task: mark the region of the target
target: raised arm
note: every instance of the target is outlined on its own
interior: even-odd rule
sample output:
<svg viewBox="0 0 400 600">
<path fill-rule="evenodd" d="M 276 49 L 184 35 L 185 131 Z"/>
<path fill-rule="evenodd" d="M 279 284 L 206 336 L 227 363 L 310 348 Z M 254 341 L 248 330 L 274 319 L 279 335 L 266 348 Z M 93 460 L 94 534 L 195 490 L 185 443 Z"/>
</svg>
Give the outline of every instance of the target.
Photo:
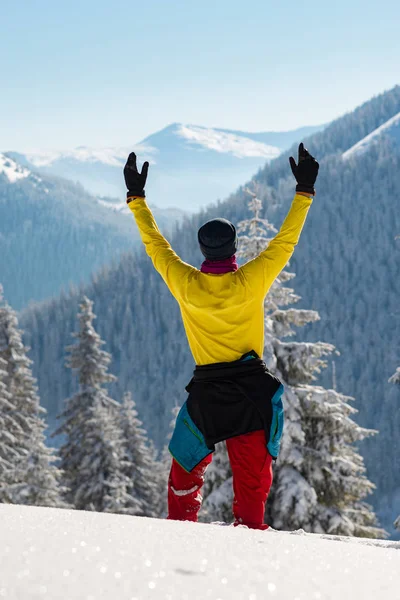
<svg viewBox="0 0 400 600">
<path fill-rule="evenodd" d="M 164 280 L 173 295 L 178 298 L 191 272 L 197 269 L 182 261 L 172 249 L 167 241 L 159 230 L 153 215 L 145 200 L 145 186 L 149 164 L 145 161 L 141 173 L 137 172 L 136 155 L 131 153 L 125 166 L 124 171 L 125 181 L 128 189 L 127 198 L 127 203 L 133 214 L 137 223 L 142 241 L 148 254 L 152 260 L 154 266 Z"/>
<path fill-rule="evenodd" d="M 295 195 L 290 209 L 284 221 L 278 234 L 271 241 L 265 250 L 256 258 L 246 264 L 242 268 L 244 274 L 256 291 L 264 295 L 267 293 L 273 282 L 289 261 L 297 244 L 315 193 L 314 186 L 318 173 L 319 164 L 300 143 L 298 163 L 296 164 L 294 158 L 290 156 L 290 165 L 297 182 Z"/>
</svg>

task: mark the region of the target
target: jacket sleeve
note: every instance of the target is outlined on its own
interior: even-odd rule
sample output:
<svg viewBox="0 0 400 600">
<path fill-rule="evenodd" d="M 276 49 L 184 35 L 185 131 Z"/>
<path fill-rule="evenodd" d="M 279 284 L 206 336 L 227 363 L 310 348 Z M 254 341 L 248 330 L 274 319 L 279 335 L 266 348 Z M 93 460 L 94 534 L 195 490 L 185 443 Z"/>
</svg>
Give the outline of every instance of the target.
<svg viewBox="0 0 400 600">
<path fill-rule="evenodd" d="M 270 242 L 265 250 L 259 254 L 259 256 L 245 264 L 242 268 L 243 273 L 249 284 L 254 291 L 265 296 L 276 278 L 286 265 L 291 257 L 297 244 L 310 207 L 313 199 L 296 193 L 290 209 L 283 223 L 279 232 Z"/>
<path fill-rule="evenodd" d="M 189 275 L 197 270 L 195 268 L 182 261 L 171 248 L 168 242 L 163 236 L 159 230 L 153 215 L 144 198 L 132 198 L 128 205 L 134 215 L 140 234 L 143 243 L 147 253 L 152 260 L 154 266 L 164 280 L 170 291 L 176 298 L 180 296 L 184 285 Z"/>
</svg>

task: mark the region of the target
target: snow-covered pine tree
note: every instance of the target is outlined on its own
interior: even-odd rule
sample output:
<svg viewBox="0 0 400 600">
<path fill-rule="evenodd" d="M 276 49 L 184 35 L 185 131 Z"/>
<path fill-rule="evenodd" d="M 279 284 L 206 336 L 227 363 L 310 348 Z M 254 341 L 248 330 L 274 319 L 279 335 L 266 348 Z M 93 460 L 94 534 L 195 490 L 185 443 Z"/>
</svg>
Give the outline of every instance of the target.
<svg viewBox="0 0 400 600">
<path fill-rule="evenodd" d="M 102 512 L 126 514 L 135 514 L 139 509 L 139 504 L 135 498 L 131 496 L 128 490 L 130 481 L 126 474 L 128 463 L 125 456 L 122 437 L 114 410 L 115 406 L 108 406 L 100 398 L 95 398 L 92 407 L 88 410 L 89 416 L 85 436 L 85 445 L 88 452 L 80 466 L 79 473 L 81 484 L 76 488 L 75 503 L 77 508 Z"/>
<path fill-rule="evenodd" d="M 136 409 L 136 405 L 128 391 L 124 396 L 120 411 L 120 425 L 124 441 L 126 466 L 125 473 L 129 481 L 128 492 L 137 502 L 137 508 L 132 510 L 131 514 L 150 517 L 157 517 L 159 508 L 159 475 L 154 454 L 154 448 L 149 442 L 146 432 L 143 428 Z"/>
<path fill-rule="evenodd" d="M 56 460 L 53 450 L 46 446 L 44 433 L 46 426 L 42 416 L 46 411 L 40 407 L 36 384 L 31 371 L 31 362 L 22 341 L 22 333 L 18 328 L 18 321 L 15 311 L 5 302 L 0 307 L 0 356 L 2 372 L 0 392 L 2 399 L 0 419 L 6 429 L 0 432 L 0 438 L 7 442 L 3 449 L 3 457 L 8 462 L 2 464 L 6 468 L 0 476 L 0 497 L 2 502 L 40 506 L 64 507 L 60 485 L 61 474 L 58 468 L 53 464 Z M 2 293 L 0 289 L 0 302 L 2 299 Z"/>
<path fill-rule="evenodd" d="M 46 438 L 44 433 L 46 426 L 43 419 L 39 419 L 35 427 L 33 427 L 30 437 L 31 448 L 26 456 L 23 457 L 18 467 L 18 471 L 23 475 L 23 481 L 12 486 L 14 501 L 19 504 L 27 504 L 37 506 L 68 508 L 68 505 L 63 498 L 65 491 L 61 484 L 62 478 L 62 473 L 54 464 L 57 460 L 54 450 L 46 446 Z"/>
<path fill-rule="evenodd" d="M 11 401 L 11 395 L 8 391 L 4 381 L 7 374 L 5 370 L 6 366 L 6 362 L 0 358 L 0 503 L 5 503 L 10 501 L 9 492 L 7 482 L 9 478 L 12 474 L 12 470 L 20 456 L 16 448 L 16 442 L 23 432 L 14 417 L 15 412 L 15 408 Z"/>
<path fill-rule="evenodd" d="M 361 428 L 351 418 L 357 411 L 349 403 L 354 400 L 334 390 L 327 390 L 319 386 L 298 384 L 295 388 L 303 413 L 302 423 L 305 436 L 305 451 L 303 467 L 303 475 L 316 491 L 317 504 L 312 523 L 312 531 L 316 532 L 363 537 L 384 537 L 386 532 L 376 527 L 376 518 L 371 507 L 362 500 L 372 492 L 375 486 L 365 476 L 365 468 L 363 459 L 354 444 L 376 432 Z"/>
<path fill-rule="evenodd" d="M 349 416 L 356 411 L 348 405 L 349 398 L 332 390 L 328 390 L 312 385 L 322 368 L 326 366 L 324 357 L 332 353 L 335 348 L 330 344 L 322 343 L 282 342 L 282 338 L 295 335 L 294 326 L 301 327 L 320 318 L 315 311 L 286 308 L 300 299 L 291 288 L 284 285 L 295 276 L 284 269 L 274 283 L 265 300 L 265 338 L 264 359 L 271 371 L 275 373 L 285 385 L 284 403 L 285 407 L 285 427 L 280 456 L 275 469 L 275 481 L 268 506 L 269 519 L 273 527 L 281 529 L 299 529 L 349 535 L 362 535 L 374 537 L 383 534 L 376 526 L 376 519 L 372 509 L 361 500 L 374 488 L 366 477 L 363 460 L 352 444 L 374 433 L 359 427 Z M 274 229 L 268 221 L 259 217 L 263 206 L 256 194 L 250 191 L 252 198 L 248 205 L 253 217 L 241 222 L 238 227 L 240 238 L 240 258 L 250 260 L 259 254 L 267 245 Z"/>
<path fill-rule="evenodd" d="M 400 385 L 400 367 L 398 367 L 393 375 L 389 380 L 390 383 L 396 384 Z M 394 525 L 400 532 L 400 514 L 396 520 L 395 519 Z"/>
<path fill-rule="evenodd" d="M 65 435 L 66 439 L 60 450 L 61 461 L 67 493 L 66 497 L 68 502 L 77 509 L 127 513 L 138 506 L 127 491 L 129 483 L 124 472 L 125 466 L 123 437 L 119 424 L 119 404 L 108 396 L 104 385 L 116 379 L 108 371 L 108 366 L 111 361 L 111 356 L 100 348 L 104 343 L 93 327 L 93 303 L 85 296 L 80 304 L 79 321 L 79 332 L 73 334 L 77 341 L 75 345 L 67 347 L 69 354 L 67 365 L 79 374 L 79 391 L 67 400 L 65 409 L 59 417 L 63 422 L 54 435 Z"/>
</svg>

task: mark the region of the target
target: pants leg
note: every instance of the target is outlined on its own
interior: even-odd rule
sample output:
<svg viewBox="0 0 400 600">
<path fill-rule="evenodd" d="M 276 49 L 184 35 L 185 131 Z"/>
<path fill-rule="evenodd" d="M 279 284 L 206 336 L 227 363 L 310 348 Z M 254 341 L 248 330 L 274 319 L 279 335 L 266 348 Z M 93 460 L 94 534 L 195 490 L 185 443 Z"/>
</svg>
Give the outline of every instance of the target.
<svg viewBox="0 0 400 600">
<path fill-rule="evenodd" d="M 226 443 L 233 476 L 233 488 L 234 494 L 233 511 L 237 524 L 243 524 L 255 529 L 267 529 L 268 525 L 264 525 L 264 518 L 265 506 L 272 483 L 273 478 L 272 465 L 272 458 L 267 449 L 264 431 L 260 430 L 243 435 L 228 439 Z"/>
<path fill-rule="evenodd" d="M 168 519 L 173 520 L 184 520 L 197 522 L 198 518 L 198 514 L 202 503 L 202 497 L 201 492 L 204 481 L 205 472 L 208 466 L 212 461 L 212 454 L 208 454 L 190 473 L 186 472 L 173 458 L 168 484 Z"/>
</svg>

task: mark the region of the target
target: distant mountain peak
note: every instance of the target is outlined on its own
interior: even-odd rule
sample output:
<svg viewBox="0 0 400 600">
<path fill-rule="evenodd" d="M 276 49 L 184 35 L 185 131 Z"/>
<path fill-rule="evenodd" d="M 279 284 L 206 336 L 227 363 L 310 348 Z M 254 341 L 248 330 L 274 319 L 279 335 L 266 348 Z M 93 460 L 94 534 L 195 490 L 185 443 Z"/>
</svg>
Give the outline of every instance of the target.
<svg viewBox="0 0 400 600">
<path fill-rule="evenodd" d="M 281 153 L 281 149 L 274 146 L 253 140 L 244 134 L 242 135 L 236 133 L 213 128 L 208 128 L 200 126 L 180 124 L 176 126 L 176 134 L 191 143 L 220 153 L 229 153 L 239 158 L 250 157 L 262 157 L 268 160 L 275 158 Z"/>
<path fill-rule="evenodd" d="M 6 176 L 10 183 L 14 183 L 19 180 L 28 177 L 31 173 L 28 169 L 20 165 L 15 161 L 11 158 L 3 154 L 0 154 L 0 173 L 2 173 Z"/>
</svg>

